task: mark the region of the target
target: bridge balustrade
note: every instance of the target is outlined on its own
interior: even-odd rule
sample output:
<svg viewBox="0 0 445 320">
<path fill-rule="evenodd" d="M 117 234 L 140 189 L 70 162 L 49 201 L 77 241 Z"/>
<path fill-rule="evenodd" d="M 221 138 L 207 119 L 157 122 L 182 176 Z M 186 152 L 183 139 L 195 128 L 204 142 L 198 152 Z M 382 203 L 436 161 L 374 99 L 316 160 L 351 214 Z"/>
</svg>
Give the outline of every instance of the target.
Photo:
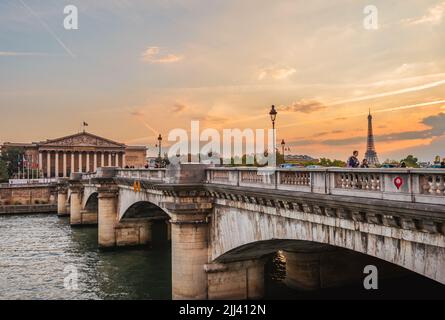
<svg viewBox="0 0 445 320">
<path fill-rule="evenodd" d="M 438 204 L 445 204 L 445 170 L 437 169 L 378 169 L 374 168 L 364 169 L 336 168 L 314 169 L 299 168 L 285 169 L 261 168 L 239 168 L 207 168 L 207 184 L 224 185 L 303 192 L 381 199 L 399 201 Z"/>
<path fill-rule="evenodd" d="M 367 169 L 333 168 L 312 169 L 300 168 L 285 169 L 241 167 L 218 167 L 206 169 L 206 177 L 203 182 L 208 184 L 290 191 L 381 199 L 398 201 L 437 204 L 445 204 L 445 170 L 441 169 L 381 169 L 371 168 Z M 116 170 L 115 177 L 122 178 L 169 183 L 168 169 L 120 169 Z M 84 180 L 96 178 L 97 173 L 83 175 Z"/>
<path fill-rule="evenodd" d="M 421 187 L 421 193 L 423 194 L 435 196 L 445 196 L 445 175 L 443 174 L 431 173 L 433 174 L 422 174 L 420 175 Z"/>
<path fill-rule="evenodd" d="M 141 180 L 154 181 L 161 182 L 165 180 L 165 174 L 166 170 L 164 169 L 119 169 L 118 171 L 117 169 L 116 177 L 120 178 L 124 178 Z"/>
</svg>

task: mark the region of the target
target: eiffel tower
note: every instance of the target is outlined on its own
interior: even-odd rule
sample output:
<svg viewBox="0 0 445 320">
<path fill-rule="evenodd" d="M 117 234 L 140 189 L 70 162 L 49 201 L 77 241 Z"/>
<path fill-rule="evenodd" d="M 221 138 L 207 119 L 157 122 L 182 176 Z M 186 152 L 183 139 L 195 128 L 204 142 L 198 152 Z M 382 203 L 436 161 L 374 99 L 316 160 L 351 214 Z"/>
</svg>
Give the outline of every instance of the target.
<svg viewBox="0 0 445 320">
<path fill-rule="evenodd" d="M 367 159 L 368 163 L 370 166 L 374 166 L 379 165 L 379 162 L 376 150 L 375 149 L 374 134 L 373 136 L 372 116 L 370 111 L 369 109 L 368 122 L 368 131 L 367 146 L 367 150 L 365 154 L 365 158 Z"/>
</svg>

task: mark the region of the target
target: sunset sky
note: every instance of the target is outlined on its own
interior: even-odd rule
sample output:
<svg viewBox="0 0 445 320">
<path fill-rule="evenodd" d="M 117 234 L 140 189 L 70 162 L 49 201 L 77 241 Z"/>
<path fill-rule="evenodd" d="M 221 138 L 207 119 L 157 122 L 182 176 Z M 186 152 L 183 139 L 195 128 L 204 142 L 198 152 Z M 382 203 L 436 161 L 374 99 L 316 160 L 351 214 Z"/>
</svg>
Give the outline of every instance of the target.
<svg viewBox="0 0 445 320">
<path fill-rule="evenodd" d="M 355 148 L 365 153 L 368 109 L 372 109 L 377 150 L 380 160 L 401 158 L 411 153 L 428 162 L 437 154 L 445 156 L 445 0 L 341 0 L 337 1 L 317 0 L 210 0 L 0 0 L 0 141 L 29 142 L 68 135 L 78 131 L 82 122 L 86 120 L 92 133 L 129 144 L 153 146 L 159 132 L 166 136 L 174 128 L 190 129 L 190 120 L 200 120 L 202 128 L 270 128 L 269 110 L 272 103 L 278 107 L 278 140 L 285 139 L 294 154 L 308 154 L 315 157 L 327 157 L 345 160 Z M 64 30 L 64 5 L 76 5 L 79 10 L 79 30 Z M 366 30 L 363 25 L 365 5 L 377 6 L 379 30 Z"/>
</svg>

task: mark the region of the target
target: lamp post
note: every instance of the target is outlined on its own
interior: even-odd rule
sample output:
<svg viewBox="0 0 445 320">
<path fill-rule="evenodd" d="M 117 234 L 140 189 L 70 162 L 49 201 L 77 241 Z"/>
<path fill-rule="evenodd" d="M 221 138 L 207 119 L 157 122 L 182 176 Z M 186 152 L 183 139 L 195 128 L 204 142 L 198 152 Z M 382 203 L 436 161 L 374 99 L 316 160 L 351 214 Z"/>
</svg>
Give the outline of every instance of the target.
<svg viewBox="0 0 445 320">
<path fill-rule="evenodd" d="M 272 105 L 271 110 L 269 113 L 272 122 L 273 134 L 273 153 L 276 160 L 276 145 L 275 128 L 275 123 L 277 115 L 277 112 L 274 105 Z"/>
<path fill-rule="evenodd" d="M 159 134 L 158 141 L 158 150 L 159 148 L 158 155 L 158 163 L 159 167 L 161 167 L 162 157 L 161 159 L 162 141 L 162 136 L 163 135 Z"/>
<path fill-rule="evenodd" d="M 282 149 L 283 163 L 287 162 L 285 160 L 285 142 L 283 138 L 281 144 Z"/>
<path fill-rule="evenodd" d="M 159 134 L 158 141 L 159 152 L 158 153 L 158 157 L 161 158 L 162 142 L 162 138 L 161 134 Z"/>
</svg>

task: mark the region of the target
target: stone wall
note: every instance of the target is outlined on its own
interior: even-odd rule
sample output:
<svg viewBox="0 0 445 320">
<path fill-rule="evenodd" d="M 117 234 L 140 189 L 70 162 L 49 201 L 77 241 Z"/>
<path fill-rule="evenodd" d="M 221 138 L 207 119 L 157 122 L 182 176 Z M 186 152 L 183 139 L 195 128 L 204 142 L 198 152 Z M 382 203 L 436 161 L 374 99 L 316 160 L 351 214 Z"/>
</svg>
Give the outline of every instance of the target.
<svg viewBox="0 0 445 320">
<path fill-rule="evenodd" d="M 145 148 L 129 147 L 128 146 L 125 152 L 126 162 L 126 166 L 130 167 L 138 168 L 142 168 L 145 166 L 146 162 L 147 153 Z"/>
<path fill-rule="evenodd" d="M 55 204 L 56 198 L 56 190 L 54 186 L 43 185 L 35 186 L 18 186 L 0 187 L 0 205 L 19 205 L 42 204 Z"/>
</svg>

